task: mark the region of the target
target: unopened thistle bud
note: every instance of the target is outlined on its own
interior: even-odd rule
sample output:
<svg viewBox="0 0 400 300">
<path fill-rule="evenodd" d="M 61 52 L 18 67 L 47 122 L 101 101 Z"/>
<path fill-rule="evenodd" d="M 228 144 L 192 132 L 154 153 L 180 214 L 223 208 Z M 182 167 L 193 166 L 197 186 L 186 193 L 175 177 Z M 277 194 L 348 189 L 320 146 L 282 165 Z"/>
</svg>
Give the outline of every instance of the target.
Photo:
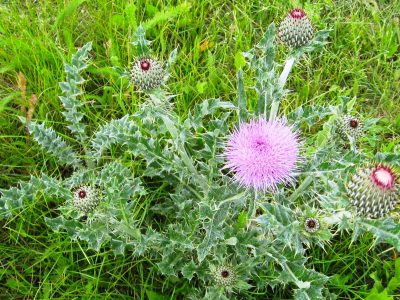
<svg viewBox="0 0 400 300">
<path fill-rule="evenodd" d="M 289 13 L 281 23 L 278 29 L 278 35 L 281 41 L 286 45 L 293 48 L 297 48 L 306 45 L 312 39 L 314 34 L 314 29 L 310 21 L 303 9 L 296 8 L 289 12 Z"/>
<path fill-rule="evenodd" d="M 141 90 L 145 91 L 150 90 L 156 88 L 162 84 L 164 76 L 164 70 L 160 62 L 152 58 L 142 57 L 135 61 L 131 70 L 131 82 L 137 87 Z"/>
<path fill-rule="evenodd" d="M 212 273 L 215 281 L 218 285 L 225 287 L 231 287 L 235 283 L 237 278 L 235 270 L 232 267 L 228 265 L 222 265 L 212 269 Z"/>
<path fill-rule="evenodd" d="M 320 227 L 320 225 L 319 221 L 315 218 L 307 218 L 304 223 L 304 227 L 305 231 L 310 232 L 308 233 L 313 233 L 317 231 Z"/>
<path fill-rule="evenodd" d="M 98 205 L 100 201 L 99 196 L 97 189 L 89 186 L 81 186 L 79 187 L 73 191 L 73 204 L 75 208 L 79 213 L 86 214 L 95 210 L 95 209 Z"/>
<path fill-rule="evenodd" d="M 361 216 L 373 218 L 377 218 L 384 217 L 388 212 L 392 211 L 399 200 L 400 190 L 396 175 L 391 167 L 386 165 L 378 164 L 376 166 L 358 169 L 349 183 L 347 188 L 349 197 L 351 202 L 356 209 L 357 213 Z"/>
<path fill-rule="evenodd" d="M 347 141 L 349 137 L 353 139 L 354 140 L 356 140 L 362 136 L 363 132 L 363 128 L 362 124 L 359 119 L 353 116 L 349 115 L 344 115 L 337 119 L 337 131 L 341 138 Z"/>
</svg>

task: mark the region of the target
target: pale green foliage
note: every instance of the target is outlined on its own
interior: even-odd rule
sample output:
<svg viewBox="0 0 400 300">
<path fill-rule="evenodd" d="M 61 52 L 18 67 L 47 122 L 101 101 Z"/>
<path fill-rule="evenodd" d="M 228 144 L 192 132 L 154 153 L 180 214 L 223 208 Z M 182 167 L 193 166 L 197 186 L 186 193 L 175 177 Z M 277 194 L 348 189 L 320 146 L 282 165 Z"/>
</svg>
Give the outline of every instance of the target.
<svg viewBox="0 0 400 300">
<path fill-rule="evenodd" d="M 84 83 L 84 79 L 79 73 L 88 67 L 85 62 L 88 58 L 89 52 L 91 49 L 91 43 L 87 43 L 72 56 L 70 64 L 65 64 L 64 68 L 66 75 L 66 81 L 59 84 L 63 95 L 59 97 L 65 109 L 62 113 L 66 120 L 68 129 L 72 132 L 81 143 L 84 143 L 87 138 L 85 131 L 86 125 L 81 123 L 84 114 L 78 111 L 78 108 L 85 104 L 76 98 L 82 94 L 82 92 L 78 86 Z M 42 148 L 58 159 L 61 164 L 68 164 L 77 167 L 81 164 L 78 155 L 62 138 L 58 136 L 52 128 L 45 128 L 45 124 L 40 124 L 36 122 L 30 122 L 28 125 L 29 132 L 33 135 L 34 139 L 42 146 Z"/>
<path fill-rule="evenodd" d="M 77 167 L 81 165 L 81 162 L 79 158 L 77 153 L 73 150 L 71 146 L 67 145 L 66 141 L 59 136 L 52 128 L 46 128 L 44 124 L 39 124 L 36 122 L 30 122 L 28 126 L 30 133 L 41 147 L 58 160 L 62 164 L 68 164 Z"/>
<path fill-rule="evenodd" d="M 306 53 L 312 52 L 313 51 L 317 51 L 321 50 L 324 46 L 328 44 L 327 38 L 328 39 L 332 30 L 330 29 L 323 29 L 325 30 L 321 30 L 316 33 L 314 38 L 312 39 L 310 43 L 302 47 L 295 49 L 293 49 L 292 53 L 289 54 L 289 57 L 299 58 L 300 57 Z"/>
<path fill-rule="evenodd" d="M 318 121 L 325 121 L 315 141 L 305 141 L 307 150 L 303 158 L 302 172 L 296 178 L 298 182 L 289 187 L 281 186 L 274 192 L 257 195 L 232 183 L 230 174 L 224 168 L 223 154 L 226 138 L 231 131 L 229 121 L 237 115 L 242 123 L 253 117 L 267 117 L 267 110 L 273 118 L 279 110 L 279 104 L 285 93 L 284 85 L 294 61 L 307 52 L 324 46 L 329 31 L 321 31 L 310 44 L 297 50 L 289 55 L 289 68 L 284 67 L 285 76 L 278 77 L 275 59 L 275 26 L 271 24 L 259 44 L 244 55 L 255 70 L 255 87 L 258 97 L 256 112 L 249 111 L 242 70 L 238 74 L 237 105 L 217 99 L 208 99 L 196 104 L 184 120 L 172 110 L 170 101 L 174 96 L 160 91 L 150 93 L 146 103 L 140 106 L 134 114 L 101 125 L 89 141 L 81 122 L 83 115 L 76 110 L 83 104 L 75 98 L 82 93 L 78 87 L 84 81 L 78 73 L 86 67 L 84 61 L 91 46 L 84 46 L 72 59 L 71 65 L 66 65 L 67 82 L 60 85 L 64 95 L 61 99 L 66 109 L 64 115 L 83 152 L 76 151 L 52 130 L 33 122 L 29 126 L 31 132 L 40 145 L 62 163 L 75 166 L 74 173 L 68 178 L 56 179 L 43 175 L 40 179 L 32 177 L 31 182 L 3 191 L 0 201 L 1 215 L 7 217 L 41 192 L 43 197 L 55 196 L 64 200 L 58 210 L 59 216 L 45 220 L 54 231 L 65 231 L 72 239 L 86 241 L 89 248 L 99 251 L 104 243 L 109 243 L 115 254 L 123 255 L 127 249 L 138 255 L 150 254 L 162 275 L 187 279 L 192 285 L 188 299 L 232 299 L 236 297 L 251 299 L 256 291 L 260 293 L 280 285 L 294 287 L 294 299 L 325 299 L 327 277 L 310 268 L 306 249 L 315 245 L 322 247 L 332 238 L 331 227 L 340 231 L 353 230 L 354 239 L 367 230 L 375 235 L 377 241 L 392 244 L 400 251 L 400 226 L 392 219 L 375 220 L 361 219 L 352 212 L 344 183 L 355 166 L 367 158 L 356 151 L 339 148 L 332 140 L 335 130 L 335 118 L 344 112 L 350 101 L 341 97 L 339 105 L 330 107 L 300 107 L 287 116 L 289 123 L 310 128 Z M 99 194 L 99 205 L 91 212 L 77 211 L 73 205 L 73 189 L 85 185 L 95 187 Z M 141 214 L 140 199 L 146 192 L 141 182 L 148 179 L 161 183 L 166 191 L 150 205 L 148 220 L 159 220 L 150 224 L 137 217 Z M 145 39 L 145 31 L 140 25 L 136 32 L 136 55 L 148 55 L 150 42 Z M 131 169 L 132 161 L 112 156 L 114 148 L 133 154 L 143 173 L 134 176 Z M 216 281 L 214 272 L 222 266 L 228 266 L 234 270 L 234 281 Z M 304 220 L 309 217 L 319 217 L 320 229 L 311 233 L 304 230 Z M 86 159 L 86 165 L 80 164 L 79 157 L 82 153 Z M 170 55 L 169 65 L 175 60 L 176 51 Z"/>
<path fill-rule="evenodd" d="M 229 132 L 227 121 L 231 113 L 237 111 L 233 105 L 216 99 L 210 99 L 196 105 L 185 120 L 181 120 L 177 115 L 170 111 L 164 111 L 158 107 L 147 108 L 138 114 L 144 120 L 153 120 L 144 126 L 147 132 L 151 132 L 151 137 L 143 135 L 143 156 L 147 163 L 146 176 L 166 178 L 173 190 L 168 198 L 153 207 L 153 211 L 164 216 L 169 220 L 152 249 L 158 253 L 161 261 L 157 264 L 162 274 L 179 276 L 180 273 L 189 280 L 196 278 L 205 284 L 203 288 L 193 289 L 191 297 L 195 299 L 202 297 L 209 299 L 229 299 L 229 291 L 244 293 L 253 287 L 249 280 L 253 281 L 258 290 L 263 290 L 269 285 L 294 283 L 297 288 L 298 299 L 309 295 L 312 299 L 322 299 L 322 290 L 326 277 L 312 270 L 308 270 L 305 264 L 303 241 L 309 242 L 291 210 L 277 204 L 263 204 L 271 209 L 269 216 L 265 211 L 265 219 L 271 222 L 263 229 L 247 217 L 248 206 L 254 197 L 253 193 L 241 190 L 229 182 L 229 178 L 221 170 L 222 161 L 220 154 L 224 146 L 223 140 Z M 212 269 L 227 263 L 232 266 L 238 279 L 229 287 L 218 286 L 211 275 Z M 284 272 L 271 271 L 271 265 L 279 266 Z M 281 207 L 282 211 L 276 211 Z"/>
<path fill-rule="evenodd" d="M 108 123 L 102 126 L 95 132 L 94 136 L 91 140 L 92 151 L 91 151 L 90 155 L 98 160 L 100 159 L 103 152 L 109 149 L 113 144 L 126 145 L 130 149 L 134 150 L 137 143 L 141 135 L 140 130 L 134 122 L 130 120 L 128 114 L 122 118 L 117 120 L 112 120 Z"/>
<path fill-rule="evenodd" d="M 87 68 L 87 64 L 84 62 L 87 60 L 91 47 L 91 43 L 87 43 L 72 56 L 70 64 L 65 64 L 64 68 L 66 75 L 66 81 L 59 84 L 63 94 L 64 95 L 59 97 L 65 109 L 66 110 L 62 113 L 69 125 L 67 126 L 82 143 L 87 139 L 85 132 L 86 125 L 81 123 L 82 118 L 85 117 L 83 113 L 78 111 L 78 108 L 85 104 L 76 98 L 83 93 L 79 88 L 79 85 L 83 84 L 84 80 L 80 73 Z"/>
<path fill-rule="evenodd" d="M 272 23 L 268 28 L 264 36 L 258 44 L 253 49 L 243 54 L 249 61 L 250 66 L 255 70 L 255 75 L 256 83 L 255 87 L 258 97 L 258 102 L 256 110 L 256 114 L 266 114 L 266 112 L 273 101 L 279 101 L 283 94 L 283 89 L 278 83 L 278 78 L 276 72 L 277 64 L 275 61 L 276 50 L 274 41 L 276 36 L 275 25 Z M 242 90 L 239 88 L 240 95 L 244 95 L 243 94 Z M 244 97 L 240 96 L 239 99 Z"/>
<path fill-rule="evenodd" d="M 134 41 L 131 43 L 136 46 L 136 55 L 139 57 L 146 57 L 150 56 L 151 51 L 149 47 L 151 43 L 151 41 L 147 40 L 145 34 L 146 32 L 142 25 L 139 25 L 136 30 L 134 34 Z"/>
<path fill-rule="evenodd" d="M 121 163 L 115 161 L 102 165 L 102 154 L 113 145 L 124 145 L 132 150 L 131 153 L 137 153 L 136 147 L 140 134 L 137 126 L 126 116 L 118 120 L 113 120 L 101 126 L 88 144 L 84 124 L 80 123 L 84 115 L 77 110 L 84 104 L 76 98 L 83 93 L 78 86 L 84 82 L 79 73 L 87 67 L 86 61 L 92 43 L 88 43 L 80 49 L 72 56 L 71 63 L 65 65 L 67 80 L 60 85 L 63 94 L 60 98 L 66 111 L 63 112 L 69 128 L 75 136 L 80 145 L 76 151 L 51 128 L 46 128 L 44 124 L 40 124 L 34 121 L 28 124 L 28 128 L 32 136 L 45 151 L 57 159 L 60 164 L 73 166 L 75 171 L 71 177 L 59 180 L 43 174 L 41 178 L 32 177 L 30 182 L 21 182 L 19 188 L 14 187 L 8 190 L 2 190 L 2 196 L 0 200 L 0 218 L 10 217 L 16 209 L 20 209 L 29 202 L 34 202 L 39 194 L 44 198 L 53 197 L 63 199 L 63 204 L 59 208 L 60 216 L 53 218 L 46 218 L 47 224 L 56 231 L 65 230 L 71 238 L 86 241 L 89 247 L 98 251 L 103 244 L 108 241 L 116 254 L 123 254 L 126 247 L 130 247 L 137 253 L 143 253 L 147 248 L 146 244 L 155 234 L 149 233 L 149 237 L 143 237 L 134 220 L 134 210 L 137 198 L 145 194 L 140 179 L 134 177 L 132 171 Z M 73 191 L 80 186 L 90 186 L 96 190 L 96 208 L 87 212 L 74 206 L 73 201 Z M 79 158 L 85 154 L 86 164 Z M 99 201 L 97 206 L 97 197 Z"/>
<path fill-rule="evenodd" d="M 40 178 L 32 176 L 29 182 L 20 181 L 19 187 L 13 187 L 7 190 L 0 190 L 2 195 L 0 199 L 0 219 L 11 217 L 12 214 L 15 210 L 23 208 L 28 202 L 33 202 L 34 198 L 39 192 L 46 195 L 46 196 L 65 197 L 68 195 L 68 191 L 62 187 L 61 183 L 57 180 L 44 174 Z"/>
<path fill-rule="evenodd" d="M 399 252 L 400 250 L 400 224 L 396 223 L 393 219 L 389 218 L 382 220 L 373 220 L 369 219 L 361 220 L 357 220 L 355 225 L 353 238 L 354 240 L 358 238 L 359 234 L 363 232 L 368 231 L 372 233 L 376 236 L 376 243 L 385 243 L 393 245 Z"/>
</svg>

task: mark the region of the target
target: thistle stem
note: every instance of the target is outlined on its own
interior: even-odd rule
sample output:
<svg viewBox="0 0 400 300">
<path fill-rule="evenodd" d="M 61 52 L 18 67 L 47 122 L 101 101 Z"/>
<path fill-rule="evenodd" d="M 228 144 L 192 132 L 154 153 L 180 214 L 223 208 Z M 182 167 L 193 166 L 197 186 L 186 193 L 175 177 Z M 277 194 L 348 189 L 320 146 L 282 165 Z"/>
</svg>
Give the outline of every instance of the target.
<svg viewBox="0 0 400 300">
<path fill-rule="evenodd" d="M 284 68 L 279 78 L 279 82 L 282 88 L 283 88 L 287 80 L 289 74 L 293 66 L 295 61 L 295 57 L 291 56 L 293 57 L 290 57 L 286 60 Z"/>
<path fill-rule="evenodd" d="M 354 138 L 350 137 L 349 139 L 351 151 L 355 153 L 356 154 L 358 153 L 356 145 L 356 140 L 355 142 Z"/>
<path fill-rule="evenodd" d="M 258 194 L 257 191 L 254 191 L 254 199 L 253 197 L 249 197 L 248 217 L 248 220 L 250 220 L 256 215 L 257 203 Z M 248 226 L 250 226 L 250 222 L 249 221 Z"/>
<path fill-rule="evenodd" d="M 293 66 L 295 61 L 295 57 L 290 57 L 286 60 L 284 68 L 278 80 L 279 84 L 282 89 L 286 83 L 289 74 Z M 281 100 L 272 101 L 270 113 L 269 120 L 272 121 L 275 119 L 279 109 L 280 101 Z"/>
<path fill-rule="evenodd" d="M 89 151 L 86 147 L 84 147 L 84 151 L 86 166 L 90 169 L 94 169 L 95 167 L 95 162 L 91 157 Z"/>
<path fill-rule="evenodd" d="M 310 184 L 311 184 L 313 180 L 313 176 L 307 176 L 291 195 L 290 195 L 288 199 L 289 201 L 293 201 L 297 199 L 297 198 L 303 191 L 307 189 Z"/>
</svg>

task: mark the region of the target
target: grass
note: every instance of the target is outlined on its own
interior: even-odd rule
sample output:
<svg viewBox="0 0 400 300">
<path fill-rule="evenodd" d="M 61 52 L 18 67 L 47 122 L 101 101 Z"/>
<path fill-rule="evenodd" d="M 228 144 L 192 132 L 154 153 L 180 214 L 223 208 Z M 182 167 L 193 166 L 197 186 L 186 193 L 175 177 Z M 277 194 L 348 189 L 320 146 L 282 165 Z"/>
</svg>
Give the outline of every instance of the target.
<svg viewBox="0 0 400 300">
<path fill-rule="evenodd" d="M 337 102 L 339 96 L 357 97 L 356 110 L 359 116 L 381 118 L 364 147 L 373 151 L 399 151 L 400 129 L 400 65 L 399 54 L 400 34 L 399 21 L 400 1 L 327 0 L 309 1 L 227 1 L 223 0 L 165 1 L 80 0 L 27 1 L 3 1 L 0 6 L 0 121 L 0 188 L 6 188 L 43 171 L 49 174 L 60 175 L 68 171 L 60 168 L 30 140 L 18 118 L 26 115 L 32 94 L 36 95 L 38 101 L 33 114 L 34 119 L 48 122 L 63 134 L 58 82 L 64 80 L 63 63 L 67 61 L 76 48 L 93 40 L 92 65 L 85 77 L 91 78 L 85 85 L 85 105 L 91 129 L 95 128 L 105 120 L 131 113 L 143 99 L 133 92 L 133 88 L 125 89 L 110 67 L 115 65 L 126 69 L 134 58 L 131 44 L 133 31 L 140 22 L 147 30 L 148 39 L 153 40 L 153 53 L 165 58 L 176 46 L 179 50 L 178 63 L 174 66 L 169 85 L 170 91 L 176 95 L 175 106 L 178 113 L 184 118 L 193 104 L 207 98 L 218 97 L 228 101 L 235 101 L 236 72 L 243 64 L 241 52 L 250 49 L 261 37 L 270 22 L 281 19 L 291 7 L 304 6 L 317 29 L 333 28 L 329 45 L 321 53 L 314 53 L 304 58 L 295 66 L 287 86 L 292 91 L 284 100 L 281 111 L 286 113 L 303 104 L 332 104 Z M 184 291 L 191 287 L 177 279 L 160 277 L 151 258 L 116 257 L 105 248 L 100 254 L 88 251 L 78 243 L 72 243 L 61 233 L 53 233 L 42 220 L 54 204 L 38 200 L 10 220 L 1 223 L 0 238 L 0 295 L 5 299 L 49 299 L 53 298 L 74 299 L 181 299 Z M 312 263 L 317 269 L 332 277 L 328 288 L 339 295 L 339 299 L 365 299 L 374 283 L 369 275 L 375 271 L 388 281 L 395 273 L 393 265 L 382 267 L 394 260 L 384 249 L 372 248 L 373 240 L 367 235 L 356 244 L 350 245 L 351 237 L 345 235 L 339 237 L 323 251 L 319 249 L 311 249 Z M 246 88 L 250 89 L 254 84 L 250 71 L 245 69 Z M 278 56 L 283 63 L 286 48 L 279 46 Z M 254 106 L 255 94 L 249 91 L 250 107 Z M 21 81 L 21 77 L 26 79 L 26 96 Z M 283 291 L 275 291 L 276 295 L 288 295 Z M 150 198 L 144 200 L 148 205 Z"/>
</svg>

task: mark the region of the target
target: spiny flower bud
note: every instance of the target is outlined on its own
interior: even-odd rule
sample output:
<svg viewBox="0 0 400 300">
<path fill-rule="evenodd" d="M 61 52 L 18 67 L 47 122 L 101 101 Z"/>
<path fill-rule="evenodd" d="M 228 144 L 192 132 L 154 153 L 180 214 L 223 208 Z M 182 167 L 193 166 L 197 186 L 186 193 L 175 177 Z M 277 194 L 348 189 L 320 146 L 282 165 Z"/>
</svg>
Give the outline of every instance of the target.
<svg viewBox="0 0 400 300">
<path fill-rule="evenodd" d="M 357 140 L 363 133 L 363 128 L 362 124 L 359 119 L 353 116 L 349 115 L 344 115 L 337 119 L 336 123 L 337 125 L 337 131 L 340 136 L 342 139 L 347 140 L 350 136 L 353 140 Z"/>
<path fill-rule="evenodd" d="M 379 218 L 384 216 L 389 212 L 394 209 L 396 204 L 399 200 L 400 192 L 399 186 L 396 175 L 391 167 L 381 164 L 379 164 L 373 167 L 359 168 L 353 176 L 347 187 L 349 197 L 351 202 L 359 215 L 372 218 Z"/>
<path fill-rule="evenodd" d="M 222 265 L 212 269 L 212 273 L 215 281 L 218 285 L 226 287 L 229 287 L 235 284 L 237 278 L 235 270 L 230 266 L 228 265 Z"/>
<path fill-rule="evenodd" d="M 100 201 L 97 189 L 94 188 L 89 186 L 81 186 L 79 187 L 73 191 L 73 204 L 76 210 L 80 213 L 86 214 L 93 211 L 98 205 Z"/>
<path fill-rule="evenodd" d="M 313 38 L 314 32 L 311 22 L 304 11 L 304 10 L 297 8 L 291 11 L 281 23 L 278 29 L 278 35 L 281 41 L 286 45 L 290 47 L 297 48 L 305 45 Z"/>
<path fill-rule="evenodd" d="M 320 227 L 320 225 L 319 221 L 315 218 L 307 218 L 304 223 L 304 228 L 307 232 L 312 233 L 316 232 Z"/>
<path fill-rule="evenodd" d="M 160 86 L 163 80 L 164 76 L 164 70 L 160 62 L 152 58 L 142 57 L 135 61 L 131 70 L 131 82 L 141 90 L 146 91 Z"/>
</svg>

